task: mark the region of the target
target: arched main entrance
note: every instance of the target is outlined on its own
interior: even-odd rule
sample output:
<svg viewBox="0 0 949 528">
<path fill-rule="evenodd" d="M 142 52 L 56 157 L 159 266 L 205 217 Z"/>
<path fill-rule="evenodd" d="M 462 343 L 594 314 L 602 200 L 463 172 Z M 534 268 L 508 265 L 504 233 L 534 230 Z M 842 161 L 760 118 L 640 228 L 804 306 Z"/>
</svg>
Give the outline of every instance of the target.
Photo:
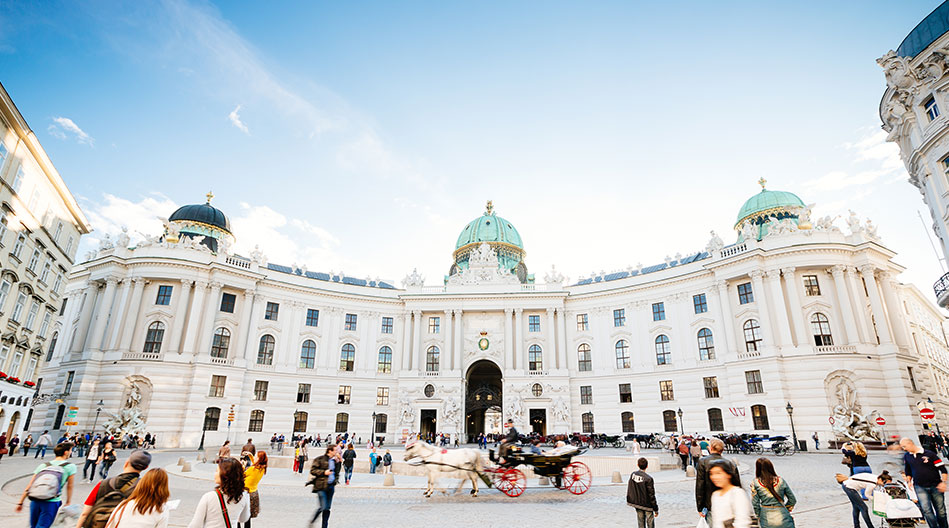
<svg viewBox="0 0 949 528">
<path fill-rule="evenodd" d="M 481 433 L 501 433 L 502 387 L 502 373 L 498 366 L 489 360 L 481 360 L 474 363 L 469 367 L 466 381 L 465 420 L 467 442 L 474 442 Z"/>
</svg>

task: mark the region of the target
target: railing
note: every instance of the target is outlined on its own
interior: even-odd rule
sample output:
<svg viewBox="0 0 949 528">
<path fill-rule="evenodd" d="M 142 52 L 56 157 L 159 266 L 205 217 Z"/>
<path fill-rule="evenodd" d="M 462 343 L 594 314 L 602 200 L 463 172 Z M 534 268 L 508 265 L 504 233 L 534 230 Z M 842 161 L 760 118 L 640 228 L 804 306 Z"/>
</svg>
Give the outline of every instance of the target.
<svg viewBox="0 0 949 528">
<path fill-rule="evenodd" d="M 757 350 L 752 351 L 748 351 L 740 352 L 738 354 L 739 359 L 748 359 L 760 357 L 761 353 Z"/>
<path fill-rule="evenodd" d="M 161 360 L 162 358 L 160 353 L 129 352 L 124 352 L 122 355 L 122 360 L 145 360 L 154 361 Z"/>
<path fill-rule="evenodd" d="M 227 264 L 247 269 L 251 269 L 251 261 L 243 258 L 232 255 L 228 255 L 225 260 Z"/>
<path fill-rule="evenodd" d="M 722 249 L 721 254 L 722 257 L 725 258 L 739 254 L 747 250 L 747 243 L 742 243 L 733 245 L 733 246 Z"/>
<path fill-rule="evenodd" d="M 851 353 L 857 353 L 857 347 L 852 345 L 830 345 L 828 346 L 816 346 L 816 350 L 818 354 L 828 354 Z"/>
<path fill-rule="evenodd" d="M 548 371 L 538 370 L 532 370 L 528 372 L 529 376 L 544 376 L 548 375 Z"/>
<path fill-rule="evenodd" d="M 949 273 L 942 276 L 933 286 L 935 295 L 940 305 L 944 307 L 946 306 L 947 297 L 949 297 Z"/>
<path fill-rule="evenodd" d="M 268 364 L 260 364 L 258 363 L 254 365 L 255 369 L 259 370 L 274 371 L 275 369 L 275 365 L 271 364 L 267 365 Z"/>
<path fill-rule="evenodd" d="M 223 358 L 211 357 L 209 361 L 213 364 L 224 365 L 234 365 L 234 358 Z"/>
<path fill-rule="evenodd" d="M 439 372 L 437 371 L 426 371 L 425 374 L 426 377 L 435 377 L 439 376 Z"/>
</svg>

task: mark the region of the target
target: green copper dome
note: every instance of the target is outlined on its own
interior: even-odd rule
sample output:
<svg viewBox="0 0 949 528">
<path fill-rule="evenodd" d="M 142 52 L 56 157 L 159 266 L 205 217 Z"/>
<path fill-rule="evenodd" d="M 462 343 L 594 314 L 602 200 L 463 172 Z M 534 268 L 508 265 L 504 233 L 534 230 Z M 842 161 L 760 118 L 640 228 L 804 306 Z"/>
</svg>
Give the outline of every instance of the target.
<svg viewBox="0 0 949 528">
<path fill-rule="evenodd" d="M 790 192 L 780 191 L 771 191 L 763 188 L 760 192 L 748 199 L 741 208 L 738 214 L 736 222 L 736 226 L 744 220 L 748 218 L 771 213 L 779 213 L 786 212 L 793 209 L 806 207 L 804 203 L 797 195 Z"/>
<path fill-rule="evenodd" d="M 483 215 L 469 222 L 461 232 L 456 243 L 456 250 L 470 244 L 479 244 L 483 242 L 508 244 L 523 249 L 522 240 L 518 232 L 509 221 L 496 215 L 493 211 L 493 207 L 489 204 L 487 210 Z"/>
</svg>

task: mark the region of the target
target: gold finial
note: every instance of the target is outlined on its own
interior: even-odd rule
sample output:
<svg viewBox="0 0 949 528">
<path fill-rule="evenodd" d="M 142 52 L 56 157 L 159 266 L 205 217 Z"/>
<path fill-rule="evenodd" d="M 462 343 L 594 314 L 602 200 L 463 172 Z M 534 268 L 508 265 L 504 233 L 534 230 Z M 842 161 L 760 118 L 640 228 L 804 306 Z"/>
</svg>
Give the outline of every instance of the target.
<svg viewBox="0 0 949 528">
<path fill-rule="evenodd" d="M 757 183 L 762 187 L 762 192 L 763 190 L 764 192 L 767 181 L 767 180 L 762 177 L 762 178 L 759 179 Z"/>
<path fill-rule="evenodd" d="M 213 192 L 209 191 L 206 195 L 207 200 L 207 204 L 210 204 L 212 199 L 214 198 Z"/>
<path fill-rule="evenodd" d="M 492 215 L 493 213 L 493 202 L 492 200 L 488 200 L 486 204 L 486 215 Z"/>
</svg>

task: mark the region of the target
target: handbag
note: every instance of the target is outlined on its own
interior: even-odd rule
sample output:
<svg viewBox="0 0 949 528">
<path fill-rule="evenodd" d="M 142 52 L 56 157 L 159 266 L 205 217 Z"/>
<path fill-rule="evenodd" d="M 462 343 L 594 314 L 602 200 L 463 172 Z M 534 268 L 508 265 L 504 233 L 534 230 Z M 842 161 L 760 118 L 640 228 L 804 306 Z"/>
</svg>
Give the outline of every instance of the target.
<svg viewBox="0 0 949 528">
<path fill-rule="evenodd" d="M 0 455 L 4 455 L 8 454 L 8 449 L 6 448 L 0 448 Z"/>
<path fill-rule="evenodd" d="M 227 513 L 225 501 L 222 493 L 219 488 L 216 491 L 218 496 L 226 528 L 231 528 L 231 524 L 230 522 L 228 513 Z"/>
<path fill-rule="evenodd" d="M 851 466 L 852 464 L 852 460 L 848 455 L 844 455 L 841 462 L 842 465 Z"/>
</svg>

